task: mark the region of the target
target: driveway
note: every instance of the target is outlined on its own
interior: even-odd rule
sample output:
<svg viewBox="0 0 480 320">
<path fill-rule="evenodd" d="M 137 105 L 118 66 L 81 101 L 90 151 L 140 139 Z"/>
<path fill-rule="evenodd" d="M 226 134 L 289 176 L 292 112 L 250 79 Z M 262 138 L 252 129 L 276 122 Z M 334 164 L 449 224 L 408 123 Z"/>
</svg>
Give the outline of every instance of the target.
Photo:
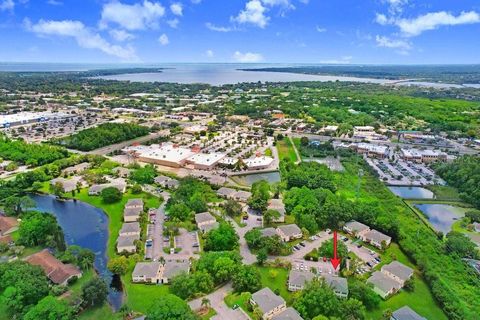
<svg viewBox="0 0 480 320">
<path fill-rule="evenodd" d="M 231 309 L 225 304 L 224 299 L 232 290 L 231 282 L 222 287 L 210 294 L 200 298 L 193 300 L 188 303 L 192 310 L 196 310 L 201 308 L 201 303 L 202 299 L 207 298 L 210 302 L 211 307 L 216 311 L 217 315 L 211 318 L 213 320 L 249 320 L 250 318 L 239 308 L 235 310 Z"/>
<path fill-rule="evenodd" d="M 239 237 L 240 254 L 242 257 L 243 263 L 248 265 L 256 262 L 256 256 L 251 253 L 249 249 L 244 236 L 247 232 L 253 228 L 253 226 L 249 224 L 248 223 L 246 227 L 241 227 L 231 218 L 226 216 L 226 220 L 230 221 Z M 250 220 L 253 217 L 249 217 Z"/>
<path fill-rule="evenodd" d="M 152 256 L 154 260 L 158 260 L 163 251 L 163 227 L 165 216 L 165 201 L 158 209 L 154 210 L 155 215 L 156 214 L 153 231 L 154 231 L 152 238 L 153 242 L 152 249 Z"/>
<path fill-rule="evenodd" d="M 300 250 L 295 251 L 290 255 L 286 257 L 287 259 L 291 261 L 299 259 L 303 259 L 304 256 L 311 251 L 316 248 L 319 248 L 323 242 L 333 238 L 333 234 L 328 234 L 327 232 L 323 231 L 316 235 L 319 237 L 315 240 L 310 242 L 309 241 L 305 241 L 305 247 L 299 246 Z"/>
</svg>

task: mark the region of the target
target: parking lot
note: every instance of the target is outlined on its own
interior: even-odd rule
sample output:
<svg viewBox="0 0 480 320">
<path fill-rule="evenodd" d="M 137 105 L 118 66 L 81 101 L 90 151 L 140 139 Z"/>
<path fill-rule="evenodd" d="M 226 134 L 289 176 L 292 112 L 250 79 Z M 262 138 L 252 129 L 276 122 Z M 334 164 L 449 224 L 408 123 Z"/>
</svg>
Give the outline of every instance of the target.
<svg viewBox="0 0 480 320">
<path fill-rule="evenodd" d="M 179 236 L 175 236 L 175 248 L 180 248 L 181 250 L 180 252 L 182 256 L 186 255 L 191 256 L 196 255 L 200 252 L 198 233 L 195 231 L 189 232 L 181 227 Z"/>
<path fill-rule="evenodd" d="M 409 185 L 419 186 L 437 184 L 445 185 L 445 182 L 440 178 L 429 168 L 424 164 L 408 162 L 402 160 L 398 160 L 392 163 L 387 160 L 382 160 L 366 158 L 367 163 L 379 174 L 381 180 L 390 185 Z"/>
</svg>

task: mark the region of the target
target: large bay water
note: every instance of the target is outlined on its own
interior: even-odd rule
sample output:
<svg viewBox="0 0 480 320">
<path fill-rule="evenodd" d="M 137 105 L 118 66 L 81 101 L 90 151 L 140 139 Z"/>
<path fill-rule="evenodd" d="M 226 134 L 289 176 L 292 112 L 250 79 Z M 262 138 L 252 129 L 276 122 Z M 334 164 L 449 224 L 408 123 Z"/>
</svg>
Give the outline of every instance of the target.
<svg viewBox="0 0 480 320">
<path fill-rule="evenodd" d="M 451 231 L 452 225 L 458 220 L 465 216 L 467 209 L 450 205 L 444 204 L 415 204 L 415 207 L 421 211 L 427 216 L 430 223 L 437 231 L 441 231 L 445 234 Z"/>
<path fill-rule="evenodd" d="M 120 291 L 122 286 L 116 286 L 111 273 L 107 268 L 108 259 L 106 254 L 108 238 L 108 219 L 106 215 L 103 211 L 84 202 L 71 200 L 63 201 L 57 200 L 53 195 L 29 195 L 36 203 L 36 210 L 51 213 L 55 216 L 65 235 L 65 240 L 68 245 L 77 245 L 91 250 L 96 254 L 94 265 L 97 271 L 106 281 L 110 285 L 109 292 L 109 302 L 115 310 L 119 309 L 123 300 L 123 293 Z"/>
<path fill-rule="evenodd" d="M 0 71 L 26 72 L 83 71 L 105 69 L 150 68 L 162 68 L 164 72 L 152 73 L 138 73 L 114 75 L 99 77 L 103 79 L 132 81 L 137 82 L 164 82 L 190 84 L 195 83 L 204 83 L 217 86 L 227 84 L 235 84 L 245 82 L 281 82 L 304 81 L 317 81 L 321 82 L 334 81 L 343 81 L 363 83 L 410 85 L 443 88 L 478 87 L 479 85 L 472 84 L 459 85 L 455 84 L 414 81 L 400 81 L 362 77 L 335 76 L 280 72 L 256 71 L 243 71 L 239 69 L 255 69 L 273 67 L 291 67 L 308 65 L 317 66 L 322 64 L 248 63 L 145 63 L 140 64 L 116 63 L 93 64 L 81 63 L 10 63 L 0 62 Z"/>
</svg>

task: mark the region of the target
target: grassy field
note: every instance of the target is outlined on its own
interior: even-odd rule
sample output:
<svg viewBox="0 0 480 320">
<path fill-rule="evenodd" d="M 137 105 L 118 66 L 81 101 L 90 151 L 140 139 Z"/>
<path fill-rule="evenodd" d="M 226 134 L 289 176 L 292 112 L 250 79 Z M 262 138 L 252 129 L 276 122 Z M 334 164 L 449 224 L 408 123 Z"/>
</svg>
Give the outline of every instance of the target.
<svg viewBox="0 0 480 320">
<path fill-rule="evenodd" d="M 280 160 L 281 159 L 287 158 L 294 162 L 298 161 L 295 151 L 288 137 L 286 137 L 282 140 L 277 141 L 276 146 L 278 150 Z"/>
<path fill-rule="evenodd" d="M 434 193 L 435 195 L 437 200 L 459 201 L 461 201 L 458 191 L 455 188 L 447 186 L 442 186 L 434 185 L 436 186 L 431 186 L 425 187 Z"/>
<path fill-rule="evenodd" d="M 108 254 L 109 257 L 114 257 L 116 254 L 115 244 L 118 237 L 118 233 L 123 223 L 123 210 L 126 203 L 129 199 L 139 198 L 143 199 L 146 207 L 153 208 L 157 208 L 161 202 L 158 198 L 146 193 L 138 194 L 132 194 L 129 190 L 124 194 L 122 200 L 113 204 L 107 204 L 103 203 L 102 198 L 98 196 L 88 196 L 88 189 L 82 189 L 80 193 L 76 194 L 75 198 L 79 200 L 90 204 L 103 210 L 109 218 L 109 229 Z"/>
<path fill-rule="evenodd" d="M 273 291 L 279 294 L 287 301 L 287 304 L 291 304 L 292 300 L 292 294 L 287 290 L 288 270 L 284 268 L 260 267 L 258 269 L 261 275 L 262 287 L 269 287 Z"/>
<path fill-rule="evenodd" d="M 401 250 L 397 244 L 392 243 L 385 253 L 382 256 L 382 262 L 378 268 L 380 268 L 383 264 L 387 264 L 394 260 L 396 260 L 414 269 L 415 273 L 414 278 L 415 288 L 413 292 L 410 292 L 403 290 L 386 300 L 381 302 L 379 308 L 368 313 L 368 319 L 377 320 L 381 320 L 384 310 L 389 309 L 393 311 L 403 306 L 407 305 L 420 314 L 428 319 L 442 320 L 446 320 L 447 318 L 436 302 L 432 295 L 428 286 L 421 276 L 420 273 L 416 267 Z"/>
<path fill-rule="evenodd" d="M 416 267 L 400 249 L 398 245 L 392 244 L 384 256 L 384 264 L 395 259 L 410 266 L 415 269 L 416 273 L 415 278 L 415 288 L 414 292 L 409 292 L 403 291 L 387 300 L 382 302 L 379 309 L 369 314 L 369 319 L 381 319 L 384 310 L 389 309 L 394 310 L 405 305 L 409 305 L 412 309 L 417 310 L 420 314 L 428 319 L 447 319 L 441 308 L 437 304 L 427 284 L 419 275 L 420 273 Z M 358 193 L 358 197 L 365 201 L 380 201 L 384 205 L 386 210 L 394 210 L 406 215 L 409 210 L 403 202 L 399 200 L 389 192 L 384 190 L 379 194 L 378 188 L 380 187 L 375 178 L 368 174 L 364 174 L 360 180 L 360 188 Z M 345 172 L 334 172 L 335 182 L 338 187 L 338 193 L 354 201 L 357 197 L 358 173 L 357 164 L 350 162 L 344 162 Z M 387 189 L 382 185 L 382 189 Z"/>
</svg>

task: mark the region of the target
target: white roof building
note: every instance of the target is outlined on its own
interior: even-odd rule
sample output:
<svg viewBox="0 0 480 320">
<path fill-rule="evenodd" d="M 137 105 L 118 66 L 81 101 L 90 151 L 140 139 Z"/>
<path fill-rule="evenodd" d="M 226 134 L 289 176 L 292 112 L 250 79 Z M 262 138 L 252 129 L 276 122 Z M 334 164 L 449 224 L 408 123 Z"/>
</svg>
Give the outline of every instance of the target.
<svg viewBox="0 0 480 320">
<path fill-rule="evenodd" d="M 274 160 L 272 157 L 265 156 L 261 156 L 259 157 L 251 158 L 244 160 L 245 165 L 246 165 L 249 170 L 255 170 L 267 168 L 272 164 Z"/>
<path fill-rule="evenodd" d="M 196 154 L 191 149 L 180 147 L 170 143 L 166 143 L 161 145 L 155 144 L 148 146 L 141 145 L 139 146 L 131 146 L 123 149 L 123 152 L 128 153 L 133 153 L 140 161 L 173 167 L 180 167 L 184 165 L 187 159 L 191 157 Z"/>
</svg>

